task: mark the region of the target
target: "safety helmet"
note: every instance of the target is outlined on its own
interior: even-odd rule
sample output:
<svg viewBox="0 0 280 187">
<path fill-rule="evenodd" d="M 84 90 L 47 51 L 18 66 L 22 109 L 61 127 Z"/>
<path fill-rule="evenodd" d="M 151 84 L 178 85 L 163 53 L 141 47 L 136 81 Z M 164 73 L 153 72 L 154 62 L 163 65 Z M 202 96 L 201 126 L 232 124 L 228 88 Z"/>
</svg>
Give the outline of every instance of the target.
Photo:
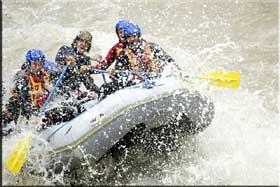
<svg viewBox="0 0 280 187">
<path fill-rule="evenodd" d="M 72 42 L 72 46 L 75 42 L 76 43 L 77 40 L 84 40 L 88 42 L 89 46 L 87 50 L 85 51 L 89 52 L 91 48 L 92 40 L 92 36 L 90 32 L 86 31 L 80 31 L 76 36 L 73 43 Z"/>
<path fill-rule="evenodd" d="M 84 40 L 91 44 L 92 40 L 92 36 L 90 32 L 86 31 L 81 31 L 77 34 L 76 39 L 80 40 L 78 39 L 83 40 Z"/>
<path fill-rule="evenodd" d="M 31 49 L 27 51 L 26 56 L 26 60 L 29 64 L 30 63 L 37 61 L 45 62 L 45 56 L 41 50 L 37 49 Z"/>
<path fill-rule="evenodd" d="M 119 29 L 125 29 L 126 26 L 130 24 L 129 21 L 125 20 L 121 20 L 117 22 L 115 26 L 116 33 Z"/>
<path fill-rule="evenodd" d="M 138 27 L 134 24 L 130 23 L 132 24 L 127 25 L 124 29 L 124 37 L 126 38 L 132 36 L 138 36 L 140 32 L 141 35 L 141 31 L 138 29 L 140 29 L 139 25 Z"/>
<path fill-rule="evenodd" d="M 140 37 L 142 33 L 141 34 L 141 29 L 139 25 L 137 24 L 135 24 L 136 34 Z"/>
</svg>

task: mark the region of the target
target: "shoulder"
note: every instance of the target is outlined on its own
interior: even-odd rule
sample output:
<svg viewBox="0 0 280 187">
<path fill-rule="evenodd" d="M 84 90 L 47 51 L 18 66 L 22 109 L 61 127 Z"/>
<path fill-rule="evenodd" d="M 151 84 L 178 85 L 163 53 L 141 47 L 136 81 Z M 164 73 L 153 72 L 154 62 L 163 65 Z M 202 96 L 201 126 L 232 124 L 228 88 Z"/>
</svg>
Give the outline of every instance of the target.
<svg viewBox="0 0 280 187">
<path fill-rule="evenodd" d="M 160 49 L 159 45 L 153 42 L 149 42 L 143 39 L 141 39 L 141 44 L 142 46 L 150 48 L 152 51 Z"/>
<path fill-rule="evenodd" d="M 119 42 L 120 43 L 117 43 L 110 49 L 109 54 L 113 55 L 114 54 L 118 56 L 119 52 L 123 50 L 125 48 L 123 44 Z"/>
<path fill-rule="evenodd" d="M 57 65 L 53 62 L 46 60 L 45 61 L 43 65 L 43 68 L 46 70 L 50 70 L 55 71 L 57 67 Z"/>
<path fill-rule="evenodd" d="M 60 47 L 58 51 L 58 53 L 63 53 L 68 52 L 68 53 L 73 51 L 72 47 L 66 46 L 68 45 L 64 45 Z"/>
<path fill-rule="evenodd" d="M 161 49 L 161 47 L 156 43 L 152 42 L 148 42 L 148 46 L 149 44 L 150 48 L 155 49 Z"/>
<path fill-rule="evenodd" d="M 167 55 L 164 49 L 161 47 L 156 43 L 149 43 L 150 48 L 152 52 L 156 55 Z"/>
<path fill-rule="evenodd" d="M 62 49 L 71 49 L 71 47 L 66 45 L 63 45 L 59 48 Z"/>
<path fill-rule="evenodd" d="M 74 51 L 71 47 L 64 45 L 62 46 L 61 46 L 57 53 L 55 61 L 59 61 L 61 60 L 66 56 L 71 55 L 75 55 L 75 52 Z"/>
<path fill-rule="evenodd" d="M 13 79 L 14 85 L 14 87 L 19 89 L 25 87 L 27 85 L 28 81 L 28 79 L 29 73 L 23 70 L 21 70 L 17 72 Z"/>
<path fill-rule="evenodd" d="M 29 75 L 28 71 L 26 69 L 22 69 L 18 71 L 17 72 L 14 78 L 15 80 L 20 79 L 24 79 L 22 78 L 26 79 Z"/>
<path fill-rule="evenodd" d="M 121 49 L 125 47 L 124 44 L 119 42 L 120 43 L 117 43 L 111 48 L 112 50 Z"/>
</svg>

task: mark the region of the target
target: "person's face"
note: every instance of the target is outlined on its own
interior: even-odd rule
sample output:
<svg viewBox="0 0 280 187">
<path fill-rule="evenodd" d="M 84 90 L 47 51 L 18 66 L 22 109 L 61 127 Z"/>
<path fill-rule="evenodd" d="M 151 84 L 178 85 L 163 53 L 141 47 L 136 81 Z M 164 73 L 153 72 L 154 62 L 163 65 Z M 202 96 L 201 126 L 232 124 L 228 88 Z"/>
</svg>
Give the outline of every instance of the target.
<svg viewBox="0 0 280 187">
<path fill-rule="evenodd" d="M 120 28 L 122 29 L 117 30 L 117 35 L 120 42 L 124 42 L 125 41 L 124 34 L 124 29 Z"/>
<path fill-rule="evenodd" d="M 38 73 L 42 70 L 43 66 L 43 62 L 39 61 L 34 61 L 36 62 L 32 62 L 31 65 L 31 72 L 36 74 L 37 73 Z"/>
<path fill-rule="evenodd" d="M 137 36 L 130 36 L 126 38 L 126 40 L 129 46 L 133 48 L 133 46 L 134 48 L 139 40 L 139 37 Z"/>
<path fill-rule="evenodd" d="M 88 41 L 80 39 L 81 40 L 77 40 L 77 44 L 76 48 L 77 46 L 77 51 L 82 54 L 86 51 L 87 51 L 88 47 L 89 49 L 89 45 Z"/>
<path fill-rule="evenodd" d="M 130 35 L 127 39 L 127 41 L 130 45 L 131 44 L 138 41 L 138 36 L 133 36 L 135 35 L 131 36 Z"/>
</svg>

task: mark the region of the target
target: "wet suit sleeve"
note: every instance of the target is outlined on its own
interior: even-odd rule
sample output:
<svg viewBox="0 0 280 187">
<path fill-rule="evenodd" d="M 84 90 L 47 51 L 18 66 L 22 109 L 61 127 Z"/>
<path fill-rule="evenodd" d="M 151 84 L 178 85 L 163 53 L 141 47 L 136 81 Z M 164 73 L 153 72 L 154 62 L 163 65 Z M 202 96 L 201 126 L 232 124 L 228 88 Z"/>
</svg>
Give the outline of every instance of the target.
<svg viewBox="0 0 280 187">
<path fill-rule="evenodd" d="M 73 51 L 70 47 L 63 45 L 65 46 L 62 46 L 59 50 L 56 55 L 55 62 L 57 63 L 57 67 L 59 71 L 62 71 L 63 68 L 66 64 L 66 57 L 69 56 L 75 56 L 74 52 Z"/>
</svg>

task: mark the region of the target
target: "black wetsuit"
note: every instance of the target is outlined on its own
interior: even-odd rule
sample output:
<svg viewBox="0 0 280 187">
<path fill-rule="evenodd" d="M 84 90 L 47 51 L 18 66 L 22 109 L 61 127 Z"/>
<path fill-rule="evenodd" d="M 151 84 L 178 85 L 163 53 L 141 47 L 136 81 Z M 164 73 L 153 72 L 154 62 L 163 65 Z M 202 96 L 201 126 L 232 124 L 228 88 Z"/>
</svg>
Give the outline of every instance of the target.
<svg viewBox="0 0 280 187">
<path fill-rule="evenodd" d="M 66 93 L 71 90 L 76 90 L 80 88 L 81 83 L 83 83 L 86 88 L 91 91 L 94 91 L 95 93 L 99 93 L 99 89 L 97 85 L 94 83 L 94 79 L 90 76 L 90 73 L 80 73 L 79 70 L 82 65 L 90 65 L 90 57 L 85 55 L 86 54 L 79 54 L 76 49 L 72 44 L 72 47 L 66 46 L 65 45 L 61 47 L 57 53 L 55 60 L 57 64 L 59 70 L 62 71 L 63 68 L 66 64 L 66 57 L 69 56 L 73 56 L 75 59 L 76 67 L 74 68 L 69 66 L 67 70 L 60 86 L 60 88 L 61 92 Z"/>
</svg>

